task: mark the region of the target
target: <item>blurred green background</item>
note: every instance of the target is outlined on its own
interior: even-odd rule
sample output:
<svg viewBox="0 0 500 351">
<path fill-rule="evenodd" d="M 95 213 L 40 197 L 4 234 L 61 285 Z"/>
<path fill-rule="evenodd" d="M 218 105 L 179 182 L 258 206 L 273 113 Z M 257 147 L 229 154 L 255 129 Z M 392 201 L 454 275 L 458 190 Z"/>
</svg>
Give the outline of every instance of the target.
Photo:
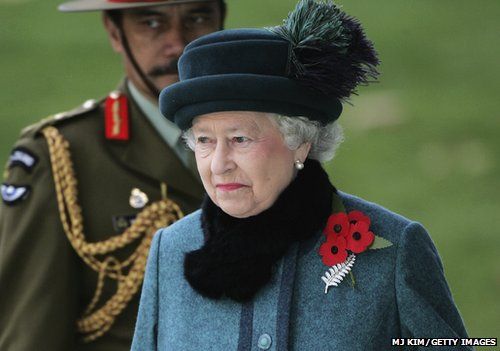
<svg viewBox="0 0 500 351">
<path fill-rule="evenodd" d="M 346 140 L 334 161 L 327 166 L 335 185 L 341 189 L 378 203 L 424 224 L 431 234 L 441 255 L 452 292 L 472 337 L 500 337 L 500 266 L 499 262 L 500 234 L 500 103 L 500 1 L 496 0 L 344 0 L 339 2 L 347 12 L 361 20 L 369 37 L 374 41 L 382 62 L 380 83 L 361 89 L 341 118 L 345 128 Z M 99 98 L 115 87 L 122 75 L 119 57 L 110 50 L 98 13 L 61 14 L 56 11 L 59 0 L 0 0 L 0 119 L 0 163 L 4 164 L 21 128 L 50 114 L 72 108 L 89 98 Z M 294 5 L 296 0 L 230 0 L 226 28 L 278 25 Z"/>
</svg>

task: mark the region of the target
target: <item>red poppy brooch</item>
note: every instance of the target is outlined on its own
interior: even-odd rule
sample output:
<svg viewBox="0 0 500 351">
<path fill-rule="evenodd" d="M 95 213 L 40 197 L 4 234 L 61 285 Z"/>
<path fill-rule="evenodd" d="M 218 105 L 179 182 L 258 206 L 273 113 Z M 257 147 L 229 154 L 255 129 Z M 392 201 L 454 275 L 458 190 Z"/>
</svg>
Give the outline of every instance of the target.
<svg viewBox="0 0 500 351">
<path fill-rule="evenodd" d="M 333 207 L 334 213 L 328 217 L 327 224 L 323 231 L 326 238 L 325 242 L 320 246 L 319 251 L 322 261 L 325 265 L 330 267 L 321 278 L 325 284 L 325 295 L 328 291 L 328 287 L 337 286 L 344 278 L 348 274 L 352 275 L 351 270 L 356 259 L 356 254 L 359 254 L 369 249 L 379 249 L 391 246 L 391 242 L 374 234 L 370 229 L 371 219 L 362 212 L 357 210 L 346 213 L 345 209 L 339 197 L 334 193 Z"/>
</svg>

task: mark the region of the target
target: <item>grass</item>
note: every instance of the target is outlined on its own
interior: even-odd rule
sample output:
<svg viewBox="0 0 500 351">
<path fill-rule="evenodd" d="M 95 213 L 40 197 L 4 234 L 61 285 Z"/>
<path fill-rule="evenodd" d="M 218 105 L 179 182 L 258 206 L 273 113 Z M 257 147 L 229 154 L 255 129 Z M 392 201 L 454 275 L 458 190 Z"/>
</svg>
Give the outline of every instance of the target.
<svg viewBox="0 0 500 351">
<path fill-rule="evenodd" d="M 484 0 L 473 3 L 463 0 L 381 0 L 344 0 L 342 4 L 345 10 L 360 19 L 379 51 L 382 62 L 380 83 L 361 89 L 341 118 L 346 131 L 346 140 L 334 161 L 326 166 L 334 183 L 339 188 L 378 203 L 424 224 L 431 234 L 441 255 L 452 292 L 472 337 L 497 337 L 500 323 L 500 267 L 498 257 L 500 245 L 500 155 L 500 120 L 498 98 L 500 87 L 500 47 L 497 42 L 500 31 L 500 1 Z M 58 1 L 0 0 L 1 92 L 0 163 L 5 163 L 10 148 L 22 127 L 53 113 L 71 108 L 89 98 L 99 98 L 116 86 L 121 77 L 120 58 L 111 52 L 97 14 L 60 14 L 55 11 Z M 278 24 L 295 2 L 290 0 L 244 1 L 230 0 L 227 27 L 246 27 Z"/>
</svg>

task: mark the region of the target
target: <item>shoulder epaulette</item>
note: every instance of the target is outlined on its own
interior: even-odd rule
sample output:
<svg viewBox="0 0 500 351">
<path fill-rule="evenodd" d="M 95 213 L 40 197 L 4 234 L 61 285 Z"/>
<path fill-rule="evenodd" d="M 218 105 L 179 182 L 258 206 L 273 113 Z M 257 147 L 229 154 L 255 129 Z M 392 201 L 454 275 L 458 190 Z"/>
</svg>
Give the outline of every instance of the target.
<svg viewBox="0 0 500 351">
<path fill-rule="evenodd" d="M 47 126 L 54 125 L 62 121 L 75 117 L 80 116 L 88 112 L 93 110 L 99 106 L 100 101 L 92 99 L 86 101 L 81 105 L 71 110 L 51 115 L 23 129 L 20 134 L 22 137 L 26 136 L 30 134 L 35 134 L 43 128 Z"/>
</svg>

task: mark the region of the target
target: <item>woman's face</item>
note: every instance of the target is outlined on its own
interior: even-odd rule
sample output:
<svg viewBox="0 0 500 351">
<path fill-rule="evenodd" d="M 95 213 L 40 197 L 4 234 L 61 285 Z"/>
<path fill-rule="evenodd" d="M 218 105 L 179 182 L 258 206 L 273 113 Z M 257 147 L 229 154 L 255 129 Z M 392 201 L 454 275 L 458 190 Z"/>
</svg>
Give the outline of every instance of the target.
<svg viewBox="0 0 500 351">
<path fill-rule="evenodd" d="M 234 217 L 242 218 L 256 215 L 270 207 L 284 189 L 292 180 L 295 174 L 294 161 L 299 160 L 303 163 L 309 150 L 310 144 L 304 144 L 296 150 L 291 150 L 285 145 L 283 137 L 275 123 L 268 117 L 272 114 L 258 112 L 234 111 L 229 112 L 219 112 L 202 115 L 194 120 L 192 129 L 195 143 L 194 148 L 198 170 L 205 188 L 212 201 L 225 212 Z"/>
</svg>

